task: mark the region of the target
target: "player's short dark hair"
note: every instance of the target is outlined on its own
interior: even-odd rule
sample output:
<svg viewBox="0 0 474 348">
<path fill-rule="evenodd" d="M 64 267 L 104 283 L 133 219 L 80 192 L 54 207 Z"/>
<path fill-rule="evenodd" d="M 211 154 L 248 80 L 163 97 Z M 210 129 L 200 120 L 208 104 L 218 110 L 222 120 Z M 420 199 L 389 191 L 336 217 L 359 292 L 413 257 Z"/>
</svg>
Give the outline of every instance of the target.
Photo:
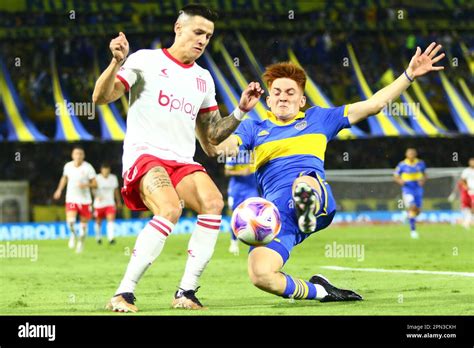
<svg viewBox="0 0 474 348">
<path fill-rule="evenodd" d="M 179 11 L 179 14 L 184 13 L 190 16 L 199 16 L 203 17 L 212 22 L 215 22 L 218 18 L 219 17 L 217 12 L 213 10 L 206 6 L 198 4 L 189 4 L 185 6 Z"/>
<path fill-rule="evenodd" d="M 85 152 L 84 148 L 82 146 L 78 145 L 74 145 L 72 149 L 71 150 L 72 153 L 74 150 L 80 150 L 84 152 Z"/>
<path fill-rule="evenodd" d="M 111 165 L 107 162 L 105 162 L 101 164 L 100 168 L 103 169 L 101 168 L 111 169 Z"/>
</svg>

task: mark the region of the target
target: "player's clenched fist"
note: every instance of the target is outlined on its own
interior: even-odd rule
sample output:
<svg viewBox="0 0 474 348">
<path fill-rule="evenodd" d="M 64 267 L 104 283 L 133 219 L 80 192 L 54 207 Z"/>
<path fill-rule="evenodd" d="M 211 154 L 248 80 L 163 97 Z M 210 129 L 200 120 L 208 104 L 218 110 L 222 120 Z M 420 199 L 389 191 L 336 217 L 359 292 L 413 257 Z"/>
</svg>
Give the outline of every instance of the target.
<svg viewBox="0 0 474 348">
<path fill-rule="evenodd" d="M 257 82 L 251 82 L 248 86 L 242 93 L 239 105 L 239 108 L 243 111 L 249 112 L 257 103 L 260 97 L 264 92 L 264 90 L 259 86 L 261 85 Z"/>
<path fill-rule="evenodd" d="M 117 62 L 122 63 L 125 59 L 127 56 L 129 52 L 129 45 L 125 35 L 123 32 L 120 32 L 118 37 L 115 38 L 111 40 L 109 47 L 113 55 L 113 57 Z"/>
</svg>

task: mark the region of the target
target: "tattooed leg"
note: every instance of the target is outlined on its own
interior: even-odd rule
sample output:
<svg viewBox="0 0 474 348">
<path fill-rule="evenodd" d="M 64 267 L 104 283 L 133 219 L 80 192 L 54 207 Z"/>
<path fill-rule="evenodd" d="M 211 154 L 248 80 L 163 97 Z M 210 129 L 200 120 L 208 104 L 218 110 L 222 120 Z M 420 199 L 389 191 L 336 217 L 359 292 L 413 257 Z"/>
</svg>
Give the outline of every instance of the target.
<svg viewBox="0 0 474 348">
<path fill-rule="evenodd" d="M 179 198 L 172 184 L 169 176 L 163 167 L 158 166 L 153 168 L 141 179 L 140 186 L 140 194 L 143 201 L 150 211 L 155 215 L 161 216 L 167 219 L 173 223 L 177 222 L 181 214 L 182 209 L 180 203 Z"/>
</svg>

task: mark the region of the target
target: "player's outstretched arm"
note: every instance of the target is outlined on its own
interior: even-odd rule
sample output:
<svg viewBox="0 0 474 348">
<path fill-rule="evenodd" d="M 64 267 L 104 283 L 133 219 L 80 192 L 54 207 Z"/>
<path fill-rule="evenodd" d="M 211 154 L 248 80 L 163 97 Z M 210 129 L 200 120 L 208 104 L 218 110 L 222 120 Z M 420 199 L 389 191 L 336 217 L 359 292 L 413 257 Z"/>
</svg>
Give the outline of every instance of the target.
<svg viewBox="0 0 474 348">
<path fill-rule="evenodd" d="M 129 45 L 124 33 L 120 32 L 118 37 L 111 40 L 109 47 L 113 55 L 113 57 L 109 65 L 106 69 L 100 76 L 96 82 L 92 97 L 93 102 L 97 104 L 107 104 L 116 100 L 122 96 L 125 91 L 125 87 L 121 81 L 115 77 L 116 75 L 123 63 L 124 63 L 129 51 Z"/>
<path fill-rule="evenodd" d="M 371 115 L 374 115 L 381 111 L 387 103 L 397 99 L 410 85 L 417 77 L 422 76 L 432 71 L 438 71 L 444 69 L 444 66 L 434 66 L 434 64 L 440 61 L 445 55 L 444 53 L 437 55 L 442 46 L 432 42 L 422 54 L 421 48 L 417 47 L 416 53 L 412 58 L 406 71 L 402 74 L 392 83 L 375 93 L 372 97 L 367 100 L 348 105 L 348 118 L 350 123 L 354 124 L 366 118 Z"/>
<path fill-rule="evenodd" d="M 201 146 L 203 143 L 208 143 L 211 145 L 218 145 L 230 136 L 235 130 L 240 123 L 245 113 L 250 111 L 257 103 L 260 97 L 263 93 L 263 90 L 258 82 L 251 82 L 247 88 L 242 93 L 238 108 L 237 108 L 228 116 L 224 117 L 223 118 L 218 110 L 198 114 L 197 122 L 200 126 Z M 207 148 L 207 144 L 202 146 Z"/>
<path fill-rule="evenodd" d="M 206 129 L 203 124 L 198 117 L 196 125 L 196 136 L 204 152 L 210 157 L 224 156 L 224 157 L 233 157 L 237 156 L 239 150 L 239 146 L 238 141 L 236 136 L 232 134 L 218 145 L 214 145 L 210 143 L 207 139 L 206 133 Z"/>
<path fill-rule="evenodd" d="M 394 178 L 394 180 L 398 185 L 403 186 L 404 184 L 404 182 L 399 175 L 395 174 L 393 178 Z"/>
<path fill-rule="evenodd" d="M 62 176 L 60 180 L 57 188 L 55 192 L 54 193 L 53 197 L 55 200 L 59 200 L 61 196 L 63 190 L 66 186 L 67 182 L 67 178 L 66 176 Z"/>
</svg>

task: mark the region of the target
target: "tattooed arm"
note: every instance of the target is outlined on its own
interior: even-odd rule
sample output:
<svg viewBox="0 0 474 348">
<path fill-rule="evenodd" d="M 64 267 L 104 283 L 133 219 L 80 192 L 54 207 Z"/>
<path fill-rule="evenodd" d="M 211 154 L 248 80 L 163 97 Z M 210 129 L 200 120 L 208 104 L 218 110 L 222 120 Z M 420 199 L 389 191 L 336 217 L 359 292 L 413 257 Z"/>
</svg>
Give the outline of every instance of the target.
<svg viewBox="0 0 474 348">
<path fill-rule="evenodd" d="M 207 156 L 212 157 L 216 157 L 220 155 L 229 156 L 233 157 L 237 155 L 238 151 L 238 144 L 237 137 L 232 134 L 218 145 L 211 144 L 207 138 L 206 132 L 207 128 L 198 116 L 196 126 L 196 136 L 203 150 Z M 230 117 L 234 118 L 232 115 Z"/>
<path fill-rule="evenodd" d="M 228 116 L 222 117 L 218 110 L 198 114 L 197 122 L 197 136 L 204 150 L 208 149 L 221 143 L 231 135 L 239 125 L 243 115 L 234 115 L 235 111 Z M 242 93 L 238 108 L 239 108 L 241 113 L 245 113 L 251 110 L 257 103 L 260 97 L 263 93 L 263 90 L 258 82 L 251 82 L 247 88 Z"/>
</svg>

